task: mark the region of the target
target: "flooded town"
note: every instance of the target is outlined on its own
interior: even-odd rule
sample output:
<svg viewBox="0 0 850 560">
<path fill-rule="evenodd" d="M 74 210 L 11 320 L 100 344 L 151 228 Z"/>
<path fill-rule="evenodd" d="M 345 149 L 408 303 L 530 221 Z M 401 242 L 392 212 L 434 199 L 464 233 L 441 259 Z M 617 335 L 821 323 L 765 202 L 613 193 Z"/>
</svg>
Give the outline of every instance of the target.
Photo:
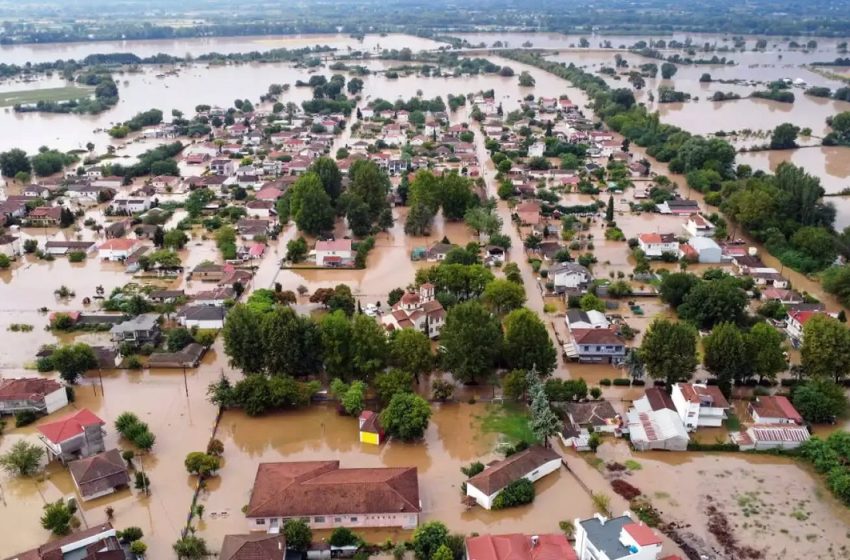
<svg viewBox="0 0 850 560">
<path fill-rule="evenodd" d="M 647 14 L 614 0 L 606 28 L 596 7 L 580 1 L 586 22 L 574 24 L 543 7 L 426 6 L 408 22 L 392 23 L 373 2 L 348 0 L 321 17 L 296 7 L 302 25 L 269 11 L 264 27 L 205 8 L 117 6 L 113 32 L 69 6 L 63 20 L 35 6 L 20 10 L 0 0 L 0 111 L 0 558 L 25 560 L 393 558 L 397 560 L 702 560 L 850 558 L 850 263 L 850 106 L 849 9 L 815 31 L 793 0 L 739 23 L 726 5 L 717 31 L 664 15 L 674 0 L 647 0 Z M 464 23 L 442 20 L 451 9 L 462 11 Z"/>
</svg>

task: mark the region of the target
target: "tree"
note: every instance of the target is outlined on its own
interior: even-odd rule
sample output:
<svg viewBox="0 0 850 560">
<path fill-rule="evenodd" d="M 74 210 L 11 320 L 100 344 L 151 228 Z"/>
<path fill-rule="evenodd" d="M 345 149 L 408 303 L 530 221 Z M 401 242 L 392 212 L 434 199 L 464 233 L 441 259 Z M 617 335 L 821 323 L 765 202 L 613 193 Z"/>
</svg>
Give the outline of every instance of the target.
<svg viewBox="0 0 850 560">
<path fill-rule="evenodd" d="M 176 541 L 173 545 L 173 549 L 179 560 L 200 560 L 210 555 L 208 548 L 204 539 L 193 534 L 187 534 Z"/>
<path fill-rule="evenodd" d="M 840 322 L 825 314 L 818 313 L 811 317 L 803 326 L 803 341 L 801 349 L 802 366 L 806 374 L 812 378 L 827 379 L 832 379 L 837 383 L 846 376 L 850 365 L 850 330 Z"/>
<path fill-rule="evenodd" d="M 309 251 L 309 249 L 306 240 L 300 236 L 287 242 L 287 259 L 294 264 L 301 262 L 305 259 Z"/>
<path fill-rule="evenodd" d="M 19 440 L 12 445 L 8 452 L 0 456 L 0 466 L 10 474 L 17 476 L 30 476 L 38 470 L 42 458 L 44 454 L 44 450 L 41 446 L 29 443 L 24 440 Z"/>
<path fill-rule="evenodd" d="M 829 380 L 823 379 L 815 379 L 795 387 L 792 394 L 792 403 L 806 421 L 815 424 L 834 423 L 838 417 L 845 415 L 848 409 L 848 401 L 843 388 L 839 385 Z"/>
<path fill-rule="evenodd" d="M 236 304 L 229 313 L 223 329 L 224 349 L 232 366 L 242 369 L 246 373 L 258 373 L 264 370 L 264 348 L 262 343 L 260 314 L 254 311 L 244 304 Z"/>
<path fill-rule="evenodd" d="M 342 176 L 336 163 L 332 158 L 324 156 L 316 159 L 308 170 L 316 173 L 319 177 L 323 187 L 333 203 L 335 202 L 342 192 Z"/>
<path fill-rule="evenodd" d="M 600 312 L 605 312 L 605 302 L 595 294 L 589 293 L 582 295 L 579 301 L 579 306 L 582 311 L 590 311 L 592 310 Z"/>
<path fill-rule="evenodd" d="M 664 275 L 659 288 L 660 299 L 675 309 L 681 305 L 685 297 L 696 284 L 700 283 L 700 279 L 692 274 L 681 272 L 676 272 Z"/>
<path fill-rule="evenodd" d="M 557 354 L 545 325 L 535 313 L 526 308 L 513 310 L 504 320 L 504 353 L 503 357 L 510 368 L 518 369 L 531 370 L 535 367 L 542 375 L 547 376 L 554 370 L 557 364 Z"/>
<path fill-rule="evenodd" d="M 349 176 L 351 180 L 349 187 L 349 192 L 363 200 L 370 207 L 370 215 L 374 221 L 380 213 L 388 204 L 386 197 L 390 189 L 389 179 L 372 160 L 356 160 L 349 169 Z"/>
<path fill-rule="evenodd" d="M 11 260 L 7 255 L 0 253 L 0 270 L 7 269 L 11 266 Z"/>
<path fill-rule="evenodd" d="M 478 236 L 484 233 L 490 236 L 500 231 L 502 224 L 501 218 L 496 214 L 492 212 L 487 208 L 483 207 L 474 207 L 467 210 L 464 216 L 464 220 L 467 225 L 476 232 Z"/>
<path fill-rule="evenodd" d="M 383 327 L 371 317 L 363 314 L 356 314 L 353 319 L 351 343 L 352 347 L 352 358 L 351 365 L 360 379 L 369 379 L 377 372 L 385 368 L 388 352 L 387 339 Z"/>
<path fill-rule="evenodd" d="M 700 282 L 696 285 L 684 296 L 682 304 L 677 308 L 680 318 L 690 322 L 701 329 L 710 329 L 716 324 L 722 322 L 739 322 L 747 303 L 746 293 L 741 289 L 737 279 L 729 276 L 718 280 Z"/>
<path fill-rule="evenodd" d="M 522 87 L 533 87 L 535 84 L 535 80 L 528 71 L 523 71 L 519 76 L 519 85 Z"/>
<path fill-rule="evenodd" d="M 169 352 L 178 352 L 194 341 L 194 339 L 190 331 L 184 327 L 180 327 L 169 330 L 166 336 L 166 347 Z"/>
<path fill-rule="evenodd" d="M 352 327 L 351 322 L 342 311 L 338 310 L 325 316 L 322 320 L 321 327 L 322 344 L 324 349 L 324 363 L 325 369 L 330 375 L 345 378 L 350 377 L 351 373 L 352 347 Z"/>
<path fill-rule="evenodd" d="M 342 310 L 350 318 L 354 313 L 356 304 L 350 286 L 343 284 L 338 284 L 333 290 L 328 299 L 326 304 L 330 311 Z"/>
<path fill-rule="evenodd" d="M 56 502 L 45 504 L 43 508 L 44 512 L 40 520 L 43 528 L 51 531 L 54 535 L 59 536 L 68 535 L 71 531 L 71 521 L 73 517 L 73 512 L 67 503 L 62 498 Z"/>
<path fill-rule="evenodd" d="M 736 380 L 740 381 L 749 377 L 750 371 L 750 357 L 742 334 L 738 327 L 731 323 L 726 322 L 715 325 L 710 334 L 703 339 L 704 355 L 703 361 L 707 369 L 713 373 L 718 379 L 718 384 L 725 395 L 730 396 L 732 382 Z"/>
<path fill-rule="evenodd" d="M 608 201 L 606 211 L 606 222 L 610 223 L 614 221 L 614 202 L 613 195 L 610 195 Z"/>
<path fill-rule="evenodd" d="M 447 314 L 446 322 L 441 332 L 441 341 L 444 348 L 443 361 L 444 366 L 459 381 L 473 384 L 492 370 L 499 355 L 502 343 L 502 333 L 498 320 L 494 317 L 478 302 L 470 301 L 452 307 Z"/>
<path fill-rule="evenodd" d="M 328 542 L 332 547 L 356 546 L 360 544 L 361 540 L 354 532 L 347 528 L 343 527 L 337 527 L 330 535 Z"/>
<path fill-rule="evenodd" d="M 668 62 L 664 62 L 660 67 L 662 78 L 666 80 L 672 78 L 676 74 L 678 69 L 676 65 Z"/>
<path fill-rule="evenodd" d="M 451 550 L 447 545 L 444 544 L 439 547 L 431 558 L 431 560 L 454 560 L 454 556 Z"/>
<path fill-rule="evenodd" d="M 178 250 L 182 249 L 188 243 L 189 239 L 185 232 L 179 229 L 173 229 L 164 233 L 161 245 L 167 248 Z"/>
<path fill-rule="evenodd" d="M 283 532 L 286 540 L 287 548 L 302 552 L 307 551 L 312 543 L 312 531 L 308 525 L 302 519 L 289 519 L 284 523 Z"/>
<path fill-rule="evenodd" d="M 411 441 L 422 438 L 428 426 L 431 413 L 430 405 L 424 398 L 412 393 L 397 393 L 391 399 L 389 404 L 380 414 L 381 425 L 390 436 L 406 441 Z"/>
<path fill-rule="evenodd" d="M 290 211 L 299 229 L 310 235 L 317 235 L 333 228 L 334 220 L 334 212 L 330 197 L 324 189 L 321 179 L 317 173 L 307 173 L 299 178 L 294 184 L 291 190 L 290 201 Z"/>
<path fill-rule="evenodd" d="M 747 358 L 750 365 L 752 374 L 757 375 L 760 379 L 775 379 L 777 373 L 787 368 L 783 346 L 784 337 L 778 330 L 766 323 L 760 322 L 753 326 L 749 332 L 745 334 L 744 338 L 747 354 Z"/>
<path fill-rule="evenodd" d="M 422 236 L 429 235 L 434 213 L 429 209 L 425 203 L 418 201 L 411 205 L 405 223 L 405 233 L 412 236 Z"/>
<path fill-rule="evenodd" d="M 770 146 L 771 149 L 789 149 L 798 147 L 797 146 L 796 140 L 801 128 L 790 123 L 784 123 L 775 127 L 771 135 Z"/>
<path fill-rule="evenodd" d="M 638 352 L 645 365 L 648 375 L 654 379 L 663 380 L 669 385 L 684 379 L 689 379 L 697 363 L 696 354 L 696 332 L 693 327 L 685 323 L 676 323 L 660 318 L 653 321 L 646 333 Z"/>
<path fill-rule="evenodd" d="M 503 315 L 523 306 L 526 300 L 525 291 L 522 286 L 510 281 L 503 279 L 494 279 L 486 285 L 481 301 L 494 313 L 498 315 Z"/>
<path fill-rule="evenodd" d="M 529 371 L 526 380 L 532 397 L 531 412 L 531 429 L 534 434 L 537 441 L 541 442 L 544 446 L 549 447 L 549 438 L 559 432 L 561 428 L 561 422 L 552 410 L 542 384 L 536 370 L 533 369 Z"/>
<path fill-rule="evenodd" d="M 31 166 L 30 161 L 25 151 L 17 148 L 14 148 L 7 151 L 0 153 L 0 174 L 5 177 L 10 179 L 15 177 L 19 172 L 28 173 L 31 171 Z"/>
<path fill-rule="evenodd" d="M 416 560 L 431 560 L 441 546 L 445 545 L 449 532 L 445 525 L 439 521 L 430 521 L 419 526 L 414 532 L 412 539 L 412 545 L 415 555 Z"/>
<path fill-rule="evenodd" d="M 286 374 L 296 376 L 303 376 L 315 374 L 321 369 L 322 354 L 320 329 L 313 321 L 298 314 L 290 307 L 277 305 L 262 318 L 261 333 L 265 365 L 265 370 L 272 375 Z"/>
<path fill-rule="evenodd" d="M 431 344 L 427 335 L 421 331 L 409 328 L 405 328 L 395 332 L 389 342 L 389 362 L 392 366 L 410 374 L 418 381 L 421 375 L 427 374 L 433 369 L 434 359 L 431 349 Z"/>
<path fill-rule="evenodd" d="M 184 461 L 184 465 L 189 473 L 196 475 L 202 478 L 212 475 L 220 468 L 220 458 L 201 452 L 190 452 L 186 457 Z"/>
<path fill-rule="evenodd" d="M 378 398 L 382 405 L 386 406 L 391 400 L 394 395 L 401 393 L 409 393 L 413 391 L 413 386 L 414 378 L 410 373 L 399 369 L 392 369 L 388 371 L 379 373 L 374 379 L 373 387 Z"/>
<path fill-rule="evenodd" d="M 63 380 L 70 384 L 76 383 L 78 377 L 90 369 L 98 367 L 98 362 L 92 348 L 88 345 L 84 343 L 77 343 L 75 344 L 67 345 L 57 348 L 51 356 L 51 360 L 55 369 L 59 372 Z"/>
</svg>

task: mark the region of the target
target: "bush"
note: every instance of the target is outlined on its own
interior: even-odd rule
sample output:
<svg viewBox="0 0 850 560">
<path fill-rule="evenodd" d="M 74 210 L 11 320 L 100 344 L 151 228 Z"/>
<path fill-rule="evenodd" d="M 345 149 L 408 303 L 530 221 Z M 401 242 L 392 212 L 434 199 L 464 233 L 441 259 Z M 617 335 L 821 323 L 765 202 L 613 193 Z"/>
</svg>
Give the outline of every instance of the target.
<svg viewBox="0 0 850 560">
<path fill-rule="evenodd" d="M 631 384 L 631 379 L 617 378 L 613 380 L 613 385 L 616 386 L 630 386 Z"/>
<path fill-rule="evenodd" d="M 613 384 L 612 383 L 611 379 L 605 378 L 604 378 L 599 381 L 600 385 L 605 386 L 610 386 Z"/>
<path fill-rule="evenodd" d="M 37 414 L 33 411 L 29 410 L 25 410 L 15 414 L 15 423 L 16 427 L 23 427 L 33 423 L 38 418 Z"/>
<path fill-rule="evenodd" d="M 697 451 L 720 452 L 732 452 L 740 450 L 738 445 L 733 443 L 715 443 L 705 444 L 694 441 L 690 441 L 687 446 L 687 451 Z"/>
<path fill-rule="evenodd" d="M 535 495 L 535 491 L 533 483 L 527 479 L 523 478 L 511 483 L 502 490 L 494 499 L 492 505 L 492 509 L 496 510 L 523 505 L 533 502 Z"/>
<path fill-rule="evenodd" d="M 349 529 L 344 527 L 339 527 L 334 529 L 329 538 L 329 544 L 333 547 L 355 546 L 359 546 L 362 540 L 353 532 Z"/>
</svg>

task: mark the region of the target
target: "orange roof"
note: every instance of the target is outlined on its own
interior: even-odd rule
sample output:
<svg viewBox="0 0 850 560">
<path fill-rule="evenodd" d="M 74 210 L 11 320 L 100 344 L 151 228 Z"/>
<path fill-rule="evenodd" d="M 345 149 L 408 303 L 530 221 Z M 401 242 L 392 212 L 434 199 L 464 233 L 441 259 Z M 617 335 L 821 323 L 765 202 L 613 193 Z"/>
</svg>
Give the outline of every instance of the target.
<svg viewBox="0 0 850 560">
<path fill-rule="evenodd" d="M 661 544 L 662 540 L 649 527 L 641 524 L 633 523 L 622 526 L 623 528 L 635 541 L 639 546 L 647 546 L 657 544 Z"/>
<path fill-rule="evenodd" d="M 136 245 L 136 240 L 123 238 L 116 238 L 105 242 L 99 246 L 99 250 L 128 250 L 132 248 Z"/>
<path fill-rule="evenodd" d="M 466 546 L 469 560 L 577 560 L 578 556 L 563 534 L 546 534 L 533 537 L 521 534 L 507 534 L 505 535 L 484 535 L 466 538 Z M 532 539 L 537 539 L 533 544 Z"/>
<path fill-rule="evenodd" d="M 103 425 L 106 423 L 87 409 L 82 409 L 73 414 L 56 421 L 38 426 L 38 430 L 48 439 L 52 442 L 58 444 L 82 433 L 86 427 L 93 425 Z"/>
<path fill-rule="evenodd" d="M 683 395 L 688 401 L 698 404 L 707 400 L 711 402 L 711 407 L 722 408 L 729 408 L 729 403 L 723 394 L 717 386 L 711 386 L 695 385 L 687 383 L 680 383 L 679 386 Z"/>
</svg>

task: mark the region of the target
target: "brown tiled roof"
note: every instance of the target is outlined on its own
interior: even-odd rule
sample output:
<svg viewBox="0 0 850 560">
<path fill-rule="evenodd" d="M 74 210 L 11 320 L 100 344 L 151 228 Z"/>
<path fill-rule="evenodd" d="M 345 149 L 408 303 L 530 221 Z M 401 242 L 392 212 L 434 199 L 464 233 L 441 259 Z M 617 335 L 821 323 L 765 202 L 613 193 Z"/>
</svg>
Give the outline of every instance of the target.
<svg viewBox="0 0 850 560">
<path fill-rule="evenodd" d="M 361 413 L 360 418 L 363 422 L 360 427 L 360 431 L 364 432 L 382 434 L 383 432 L 380 423 L 378 414 L 373 411 L 366 410 Z"/>
<path fill-rule="evenodd" d="M 582 344 L 625 345 L 624 341 L 617 336 L 611 329 L 572 329 L 571 332 L 576 342 Z"/>
<path fill-rule="evenodd" d="M 87 496 L 99 493 L 112 488 L 128 485 L 130 481 L 126 466 L 118 449 L 113 449 L 96 455 L 69 463 L 69 469 L 83 496 Z"/>
<path fill-rule="evenodd" d="M 251 534 L 225 535 L 219 556 L 219 560 L 282 560 L 286 550 L 285 536 L 281 534 L 276 535 L 270 534 Z"/>
<path fill-rule="evenodd" d="M 539 446 L 532 446 L 490 466 L 479 474 L 469 479 L 466 483 L 478 489 L 488 496 L 492 495 L 546 463 L 561 457 L 552 450 Z"/>
<path fill-rule="evenodd" d="M 601 400 L 602 401 L 580 402 L 572 402 L 566 403 L 565 407 L 567 412 L 572 418 L 575 423 L 580 425 L 587 424 L 591 424 L 595 426 L 601 426 L 606 425 L 606 421 L 614 418 L 618 415 L 609 401 Z"/>
<path fill-rule="evenodd" d="M 37 378 L 16 378 L 14 379 L 4 379 L 0 380 L 0 400 L 35 400 L 43 398 L 46 395 L 59 389 L 63 386 L 54 380 Z"/>
<path fill-rule="evenodd" d="M 646 389 L 645 393 L 649 403 L 653 411 L 656 411 L 664 409 L 676 410 L 671 397 L 662 389 L 653 387 Z"/>
<path fill-rule="evenodd" d="M 730 404 L 717 386 L 711 386 L 695 385 L 687 383 L 683 383 L 679 385 L 683 395 L 689 402 L 700 404 L 711 402 L 710 406 L 718 408 L 729 408 Z"/>
<path fill-rule="evenodd" d="M 417 513 L 421 511 L 419 504 L 418 474 L 415 467 L 397 468 L 362 468 L 340 469 L 338 461 L 314 461 L 310 462 L 289 462 L 263 463 L 259 465 L 246 515 L 250 517 L 290 517 L 322 515 L 385 513 Z"/>
<path fill-rule="evenodd" d="M 104 523 L 79 532 L 76 532 L 52 541 L 37 548 L 5 558 L 7 560 L 62 560 L 63 556 L 61 548 L 113 529 L 111 523 Z"/>
</svg>

